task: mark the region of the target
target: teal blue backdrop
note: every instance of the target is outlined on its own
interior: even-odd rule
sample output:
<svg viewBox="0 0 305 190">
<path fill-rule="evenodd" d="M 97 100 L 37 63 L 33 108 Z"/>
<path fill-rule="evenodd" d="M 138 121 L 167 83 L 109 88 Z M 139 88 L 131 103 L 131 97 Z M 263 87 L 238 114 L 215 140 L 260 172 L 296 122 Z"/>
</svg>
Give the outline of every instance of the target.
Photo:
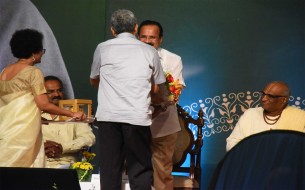
<svg viewBox="0 0 305 190">
<path fill-rule="evenodd" d="M 206 189 L 214 168 L 219 161 L 225 154 L 225 140 L 231 132 L 239 117 L 246 108 L 259 106 L 259 99 L 256 92 L 261 90 L 268 82 L 275 80 L 282 80 L 288 83 L 292 91 L 290 99 L 290 104 L 304 108 L 305 95 L 304 28 L 305 9 L 304 0 L 164 0 L 72 0 L 60 1 L 32 0 L 51 27 L 57 39 L 69 72 L 74 89 L 75 97 L 93 99 L 96 108 L 96 90 L 89 86 L 89 75 L 93 52 L 97 44 L 104 40 L 111 38 L 109 27 L 110 13 L 119 8 L 126 8 L 132 10 L 136 15 L 139 21 L 150 19 L 160 21 L 164 28 L 164 40 L 163 47 L 181 56 L 184 64 L 184 75 L 187 87 L 181 97 L 180 104 L 195 117 L 199 109 L 204 109 L 206 122 L 204 128 L 204 143 L 201 162 L 202 168 L 202 189 Z"/>
</svg>

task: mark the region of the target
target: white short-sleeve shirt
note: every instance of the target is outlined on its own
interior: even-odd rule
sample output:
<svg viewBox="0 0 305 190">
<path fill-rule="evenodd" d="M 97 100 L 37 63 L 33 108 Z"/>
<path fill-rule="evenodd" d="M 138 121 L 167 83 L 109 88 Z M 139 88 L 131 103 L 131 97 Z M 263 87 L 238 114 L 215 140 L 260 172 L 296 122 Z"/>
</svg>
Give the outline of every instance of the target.
<svg viewBox="0 0 305 190">
<path fill-rule="evenodd" d="M 165 82 L 165 78 L 162 69 L 157 51 L 151 46 L 137 40 L 135 36 L 129 33 L 121 33 L 113 39 L 104 42 L 98 45 L 95 51 L 91 71 L 90 78 L 94 79 L 99 77 L 100 79 L 98 95 L 98 105 L 96 115 L 97 121 L 121 122 L 136 125 L 143 125 L 147 126 L 151 124 L 151 116 L 152 112 L 149 107 L 151 100 L 150 95 L 152 80 L 153 80 L 155 84 L 160 84 Z"/>
</svg>

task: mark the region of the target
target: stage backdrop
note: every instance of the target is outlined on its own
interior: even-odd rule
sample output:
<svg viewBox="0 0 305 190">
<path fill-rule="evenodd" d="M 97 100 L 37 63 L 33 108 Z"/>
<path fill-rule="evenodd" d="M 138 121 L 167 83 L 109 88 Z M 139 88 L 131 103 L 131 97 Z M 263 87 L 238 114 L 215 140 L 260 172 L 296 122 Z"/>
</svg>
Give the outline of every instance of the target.
<svg viewBox="0 0 305 190">
<path fill-rule="evenodd" d="M 148 19 L 160 21 L 164 28 L 164 40 L 163 47 L 181 56 L 183 61 L 185 82 L 187 86 L 181 97 L 180 103 L 190 114 L 195 116 L 200 108 L 205 111 L 204 142 L 201 164 L 202 168 L 202 189 L 206 188 L 214 168 L 225 154 L 225 140 L 229 135 L 240 116 L 247 108 L 259 106 L 259 98 L 257 92 L 263 89 L 266 84 L 274 80 L 282 80 L 288 83 L 292 91 L 290 99 L 290 104 L 304 108 L 305 89 L 304 36 L 304 0 L 190 0 L 94 0 L 86 1 L 82 0 L 64 1 L 32 0 L 52 29 L 57 40 L 73 85 L 76 98 L 86 98 L 93 99 L 96 107 L 96 91 L 88 85 L 90 67 L 94 50 L 97 44 L 104 40 L 111 38 L 109 27 L 109 19 L 112 12 L 119 8 L 126 8 L 132 10 L 140 21 Z"/>
</svg>

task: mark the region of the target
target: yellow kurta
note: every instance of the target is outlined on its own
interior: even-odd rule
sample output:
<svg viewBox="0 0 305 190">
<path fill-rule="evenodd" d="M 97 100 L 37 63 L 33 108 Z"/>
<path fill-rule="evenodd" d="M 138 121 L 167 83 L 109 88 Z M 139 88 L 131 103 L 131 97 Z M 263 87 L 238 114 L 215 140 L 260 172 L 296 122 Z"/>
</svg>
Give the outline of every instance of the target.
<svg viewBox="0 0 305 190">
<path fill-rule="evenodd" d="M 74 162 L 79 161 L 80 150 L 84 147 L 91 147 L 95 142 L 95 137 L 89 124 L 80 122 L 50 122 L 48 125 L 42 125 L 43 140 L 49 140 L 54 141 L 62 145 L 63 149 L 62 155 L 58 158 L 46 158 L 46 167 L 51 168 L 58 168 L 63 167 L 67 165 L 73 164 Z M 52 120 L 51 116 L 47 113 L 43 113 L 41 116 L 48 120 Z M 58 117 L 54 120 L 58 121 Z"/>
<path fill-rule="evenodd" d="M 10 80 L 6 81 L 0 80 L 0 148 L 1 152 L 0 161 L 0 166 L 5 167 L 44 167 L 44 148 L 42 142 L 41 124 L 40 111 L 35 102 L 34 97 L 41 94 L 46 93 L 43 76 L 42 72 L 37 67 L 29 66 L 22 70 L 14 77 Z"/>
</svg>

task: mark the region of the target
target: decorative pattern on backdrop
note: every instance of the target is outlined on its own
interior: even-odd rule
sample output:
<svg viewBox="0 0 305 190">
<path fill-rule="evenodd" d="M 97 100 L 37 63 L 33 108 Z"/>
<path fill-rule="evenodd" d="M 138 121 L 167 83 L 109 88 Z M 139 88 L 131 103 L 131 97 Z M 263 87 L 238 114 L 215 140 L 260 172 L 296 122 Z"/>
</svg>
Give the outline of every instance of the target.
<svg viewBox="0 0 305 190">
<path fill-rule="evenodd" d="M 248 92 L 231 93 L 225 94 L 219 95 L 221 96 L 210 97 L 203 100 L 198 100 L 198 102 L 195 102 L 188 106 L 188 105 L 183 107 L 192 117 L 197 118 L 198 110 L 203 109 L 205 122 L 203 129 L 203 139 L 223 132 L 227 132 L 233 130 L 236 124 L 240 117 L 248 108 L 252 108 L 261 106 L 260 93 L 256 91 L 257 92 L 246 91 Z M 293 106 L 298 107 L 305 110 L 305 98 L 290 96 L 289 101 L 289 105 Z M 196 128 L 193 124 L 190 124 L 190 128 L 195 135 L 197 133 Z"/>
</svg>

